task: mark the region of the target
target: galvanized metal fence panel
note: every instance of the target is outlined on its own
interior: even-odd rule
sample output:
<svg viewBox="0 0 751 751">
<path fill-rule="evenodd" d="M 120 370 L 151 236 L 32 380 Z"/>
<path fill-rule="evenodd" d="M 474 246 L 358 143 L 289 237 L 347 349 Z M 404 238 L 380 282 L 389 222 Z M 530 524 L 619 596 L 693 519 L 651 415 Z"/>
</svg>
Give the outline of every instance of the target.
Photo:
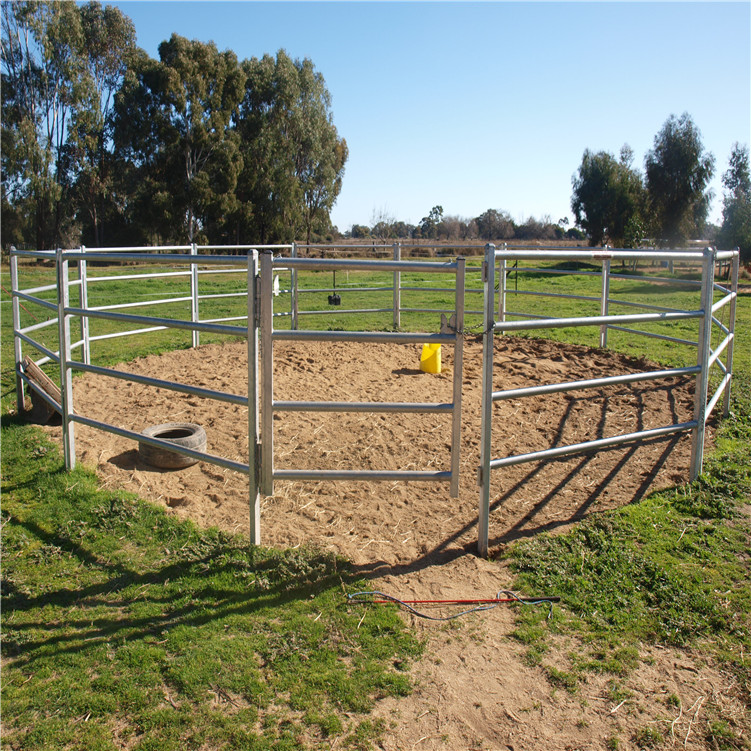
<svg viewBox="0 0 751 751">
<path fill-rule="evenodd" d="M 492 470 L 527 462 L 553 459 L 690 431 L 692 432 L 691 479 L 696 478 L 701 471 L 706 423 L 719 399 L 724 395 L 724 407 L 727 414 L 732 373 L 732 360 L 738 275 L 738 251 L 719 252 L 710 247 L 701 252 L 689 251 L 658 252 L 602 249 L 594 251 L 498 250 L 490 243 L 485 250 L 485 303 L 483 361 L 481 452 L 478 479 L 480 490 L 478 517 L 478 552 L 487 556 L 489 541 L 490 475 Z M 492 404 L 497 401 L 674 377 L 691 374 L 696 377 L 695 399 L 693 420 L 666 426 L 527 453 L 497 458 L 491 456 L 492 424 Z M 662 339 L 695 347 L 697 351 L 697 362 L 695 366 L 497 391 L 493 391 L 494 353 L 494 332 L 510 332 L 571 326 L 598 326 L 600 330 L 600 347 L 607 347 L 607 333 L 609 329 Z M 509 260 L 551 260 L 597 261 L 602 264 L 599 315 L 558 318 L 507 311 Z M 688 261 L 701 264 L 701 281 L 677 280 L 682 284 L 701 289 L 700 309 L 683 310 L 613 299 L 610 290 L 610 278 L 632 278 L 610 273 L 612 260 Z M 669 322 L 698 319 L 698 341 L 624 327 L 626 323 Z M 714 271 L 717 261 L 731 261 L 732 276 L 729 289 L 714 283 Z M 709 372 L 714 363 L 720 367 L 724 377 L 708 402 Z M 612 314 L 609 307 L 614 304 L 651 310 L 655 312 L 632 314 Z M 536 296 L 597 301 L 594 297 L 554 293 L 522 292 Z M 587 271 L 536 269 L 525 267 L 524 271 L 598 276 L 597 272 Z M 715 312 L 730 305 L 729 323 L 727 327 L 714 317 Z M 713 324 L 726 335 L 713 351 L 711 344 Z M 500 273 L 497 319 L 495 315 L 494 294 L 496 266 Z M 647 281 L 672 282 L 672 278 L 648 278 Z M 723 298 L 714 303 L 714 291 L 723 292 Z M 519 321 L 508 321 L 508 315 L 524 319 Z M 725 365 L 720 358 L 725 351 L 727 356 Z"/>
</svg>

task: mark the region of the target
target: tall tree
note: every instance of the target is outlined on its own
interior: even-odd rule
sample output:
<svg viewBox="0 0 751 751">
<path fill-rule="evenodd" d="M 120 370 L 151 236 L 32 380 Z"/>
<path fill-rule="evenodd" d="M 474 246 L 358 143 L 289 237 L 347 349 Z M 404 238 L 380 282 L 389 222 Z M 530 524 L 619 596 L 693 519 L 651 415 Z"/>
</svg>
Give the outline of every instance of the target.
<svg viewBox="0 0 751 751">
<path fill-rule="evenodd" d="M 647 188 L 650 209 L 655 231 L 660 241 L 674 248 L 684 244 L 688 238 L 699 236 L 704 228 L 712 194 L 707 187 L 714 173 L 714 156 L 704 151 L 700 132 L 687 112 L 679 118 L 671 115 L 655 137 L 653 149 L 648 152 L 645 159 Z"/>
<path fill-rule="evenodd" d="M 92 0 L 80 8 L 86 70 L 88 74 L 88 94 L 73 112 L 68 150 L 69 162 L 75 184 L 75 196 L 85 223 L 91 227 L 91 240 L 97 247 L 104 243 L 102 223 L 107 206 L 112 203 L 113 172 L 112 131 L 115 94 L 122 84 L 127 67 L 135 56 L 135 29 L 131 20 L 114 6 L 103 7 L 97 0 Z"/>
<path fill-rule="evenodd" d="M 428 215 L 420 220 L 419 229 L 419 233 L 420 237 L 428 239 L 433 239 L 437 237 L 438 233 L 438 226 L 442 220 L 444 211 L 442 206 L 436 204 L 430 211 Z"/>
<path fill-rule="evenodd" d="M 489 209 L 476 218 L 479 236 L 484 239 L 491 241 L 513 238 L 515 233 L 515 225 L 510 215 L 506 212 Z"/>
<path fill-rule="evenodd" d="M 258 237 L 263 241 L 290 241 L 303 231 L 309 243 L 312 230 L 328 227 L 330 211 L 341 189 L 343 171 L 348 155 L 346 141 L 340 138 L 332 120 L 330 96 L 322 76 L 309 59 L 293 60 L 281 49 L 275 57 L 269 55 L 243 63 L 247 82 L 238 120 L 238 132 L 241 138 L 244 167 L 238 186 L 239 209 L 237 220 L 242 233 Z"/>
<path fill-rule="evenodd" d="M 723 221 L 720 233 L 720 241 L 724 247 L 729 248 L 739 247 L 743 261 L 751 261 L 751 169 L 749 163 L 749 150 L 747 146 L 735 142 L 731 152 L 728 169 L 723 176 L 722 181 L 725 192 L 723 200 Z"/>
<path fill-rule="evenodd" d="M 233 52 L 219 52 L 213 43 L 206 44 L 174 35 L 159 46 L 159 62 L 142 55 L 127 76 L 115 104 L 115 139 L 119 154 L 133 170 L 139 185 L 137 203 L 147 214 L 151 226 L 163 239 L 193 242 L 206 237 L 205 228 L 222 226 L 235 211 L 237 178 L 242 166 L 238 136 L 231 125 L 244 91 L 245 77 Z"/>
<path fill-rule="evenodd" d="M 39 248 L 52 248 L 71 239 L 67 233 L 73 218 L 66 199 L 69 186 L 66 172 L 65 151 L 72 114 L 85 98 L 87 91 L 86 71 L 83 59 L 84 38 L 77 6 L 71 2 L 2 2 L 2 134 L 3 207 L 14 206 L 29 218 L 29 239 Z"/>
<path fill-rule="evenodd" d="M 608 152 L 603 151 L 595 153 L 585 149 L 577 174 L 572 178 L 573 190 L 571 205 L 577 224 L 586 231 L 591 246 L 598 246 L 607 241 L 619 247 L 627 243 L 627 228 L 637 221 L 642 209 L 644 194 L 641 177 L 630 165 L 634 154 L 626 144 L 622 149 L 620 161 Z"/>
</svg>

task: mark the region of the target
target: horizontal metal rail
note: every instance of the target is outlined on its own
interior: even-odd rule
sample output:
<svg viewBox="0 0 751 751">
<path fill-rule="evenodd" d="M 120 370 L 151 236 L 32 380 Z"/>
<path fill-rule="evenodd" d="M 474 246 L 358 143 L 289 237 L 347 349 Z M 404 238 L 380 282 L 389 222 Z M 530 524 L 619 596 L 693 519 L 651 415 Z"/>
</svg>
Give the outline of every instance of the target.
<svg viewBox="0 0 751 751">
<path fill-rule="evenodd" d="M 569 275 L 592 276 L 601 277 L 601 271 L 589 271 L 574 269 L 555 269 L 535 267 L 518 267 L 514 266 L 505 268 L 507 276 L 519 273 L 536 273 L 552 275 Z"/>
<path fill-rule="evenodd" d="M 35 340 L 19 332 L 16 332 L 16 336 L 47 356 L 51 361 L 59 362 L 59 353 L 54 352 Z"/>
<path fill-rule="evenodd" d="M 712 309 L 713 314 L 722 308 L 727 304 L 733 301 L 737 297 L 736 293 L 730 293 L 724 297 L 713 304 Z"/>
<path fill-rule="evenodd" d="M 665 312 L 685 312 L 684 309 L 661 306 L 644 303 L 629 301 L 613 298 L 608 298 L 606 302 L 610 305 L 618 305 L 626 307 L 630 307 Z"/>
<path fill-rule="evenodd" d="M 732 379 L 732 374 L 726 373 L 713 396 L 711 400 L 708 404 L 705 411 L 705 421 L 709 419 L 719 398 L 720 398 L 728 387 Z"/>
<path fill-rule="evenodd" d="M 45 285 L 37 287 L 24 289 L 23 292 L 29 295 L 33 295 L 40 292 L 55 291 L 58 289 L 56 283 L 51 285 Z"/>
<path fill-rule="evenodd" d="M 176 254 L 166 255 L 153 255 L 141 253 L 126 253 L 102 252 L 98 254 L 96 259 L 92 258 L 91 253 L 88 249 L 84 252 L 78 251 L 66 251 L 64 255 L 65 260 L 80 260 L 97 261 L 108 260 L 118 262 L 125 260 L 137 263 L 173 265 L 186 264 L 199 265 L 233 265 L 240 266 L 248 261 L 245 256 L 234 256 L 218 255 L 214 256 L 180 255 Z"/>
<path fill-rule="evenodd" d="M 292 244 L 274 244 L 272 245 L 201 245 L 197 246 L 197 251 L 206 250 L 222 250 L 231 249 L 252 251 L 253 250 L 277 250 L 292 249 Z"/>
<path fill-rule="evenodd" d="M 727 335 L 714 351 L 711 351 L 709 359 L 707 363 L 707 367 L 710 368 L 716 362 L 723 352 L 727 347 L 734 339 L 734 333 L 728 333 Z"/>
<path fill-rule="evenodd" d="M 55 251 L 36 251 L 12 250 L 10 254 L 12 256 L 40 259 L 46 259 L 55 260 L 56 256 Z"/>
<path fill-rule="evenodd" d="M 355 309 L 344 309 L 337 306 L 335 309 L 307 310 L 298 310 L 296 315 L 330 315 L 349 314 L 366 313 L 371 314 L 388 312 L 392 312 L 392 308 Z M 281 315 L 291 315 L 291 312 L 286 312 Z"/>
<path fill-rule="evenodd" d="M 275 258 L 273 263 L 299 271 L 310 270 L 316 271 L 343 270 L 375 270 L 387 272 L 392 272 L 396 271 L 404 273 L 410 272 L 431 273 L 454 273 L 457 268 L 456 262 L 397 261 L 374 259 L 313 259 L 291 258 Z"/>
<path fill-rule="evenodd" d="M 77 361 L 70 361 L 68 364 L 72 369 L 127 381 L 133 382 L 199 397 L 221 401 L 247 408 L 248 404 L 247 397 L 228 393 L 155 378 L 129 372 L 92 365 Z"/>
<path fill-rule="evenodd" d="M 736 250 L 716 251 L 715 258 L 716 261 L 727 260 L 731 260 L 735 258 L 738 252 L 737 248 Z"/>
<path fill-rule="evenodd" d="M 557 298 L 570 299 L 594 302 L 599 304 L 601 299 L 600 297 L 559 293 L 545 292 L 540 292 L 525 290 L 519 290 L 507 289 L 505 294 L 513 294 L 523 296 L 530 296 L 550 298 Z"/>
<path fill-rule="evenodd" d="M 664 277 L 638 276 L 626 274 L 616 274 L 614 273 L 609 275 L 611 279 L 615 279 L 623 281 L 639 282 L 644 283 L 658 283 L 672 285 L 679 285 L 700 288 L 702 284 L 700 280 L 684 279 L 673 277 Z"/>
<path fill-rule="evenodd" d="M 87 283 L 108 282 L 126 280 L 147 279 L 190 276 L 190 270 L 184 271 L 154 273 L 134 274 L 128 274 L 108 276 L 93 276 L 87 275 Z"/>
<path fill-rule="evenodd" d="M 99 259 L 91 259 L 100 261 L 101 257 L 113 253 L 120 255 L 124 253 L 132 253 L 138 251 L 142 254 L 150 258 L 152 253 L 161 253 L 165 251 L 172 253 L 179 250 L 186 251 L 191 251 L 192 245 L 166 245 L 162 246 L 122 246 L 85 248 L 84 254 L 99 256 Z M 71 249 L 64 252 L 67 255 L 72 252 L 77 252 L 77 249 Z"/>
<path fill-rule="evenodd" d="M 375 343 L 417 344 L 426 343 L 455 344 L 456 339 L 453 335 L 397 332 L 355 332 L 333 331 L 285 330 L 273 330 L 272 340 L 283 341 L 319 341 L 328 342 L 351 341 Z"/>
<path fill-rule="evenodd" d="M 223 318 L 209 319 L 200 319 L 199 323 L 215 323 L 222 322 L 247 320 L 248 316 L 244 315 L 245 316 L 236 316 Z M 291 315 L 287 313 L 283 315 Z"/>
<path fill-rule="evenodd" d="M 389 413 L 451 413 L 454 407 L 453 403 L 412 403 L 390 402 L 328 402 L 306 401 L 276 401 L 272 401 L 272 410 L 280 412 L 358 412 L 374 413 L 378 412 Z"/>
<path fill-rule="evenodd" d="M 490 470 L 502 467 L 546 459 L 551 459 L 613 447 L 638 441 L 661 437 L 690 430 L 697 426 L 697 421 L 691 421 L 668 426 L 641 431 L 612 437 L 552 448 L 540 451 L 491 460 L 490 465 Z"/>
<path fill-rule="evenodd" d="M 393 292 L 393 286 L 383 287 L 359 287 L 351 285 L 341 284 L 337 284 L 336 290 L 339 291 L 339 290 L 349 292 Z M 333 287 L 318 288 L 303 288 L 302 287 L 298 288 L 298 294 L 309 293 L 330 293 L 333 291 Z M 283 292 L 289 292 L 292 290 L 279 290 Z M 401 287 L 402 290 L 406 288 Z"/>
<path fill-rule="evenodd" d="M 572 326 L 594 326 L 621 322 L 626 323 L 670 321 L 700 318 L 703 314 L 702 310 L 671 313 L 637 314 L 631 315 L 613 315 L 569 318 L 544 318 L 540 320 L 532 321 L 499 322 L 494 324 L 494 331 L 511 331 L 544 328 L 560 328 Z"/>
<path fill-rule="evenodd" d="M 238 268 L 224 269 L 198 269 L 197 272 L 200 275 L 207 275 L 230 274 L 238 274 L 242 273 L 247 274 L 247 267 L 243 268 L 239 267 Z M 184 273 L 190 273 L 189 271 Z"/>
<path fill-rule="evenodd" d="M 41 299 L 24 293 L 20 291 L 15 291 L 13 294 L 14 297 L 39 305 L 43 307 L 57 312 L 58 308 L 57 304 L 52 302 Z"/>
<path fill-rule="evenodd" d="M 505 315 L 509 316 L 533 319 L 546 320 L 551 317 L 547 315 L 537 314 L 517 312 L 510 311 L 506 311 Z"/>
<path fill-rule="evenodd" d="M 247 328 L 243 327 L 227 326 L 216 324 L 194 322 L 146 316 L 140 316 L 110 312 L 71 307 L 65 309 L 65 313 L 70 315 L 93 318 L 134 323 L 144 323 L 171 328 L 194 331 L 201 331 L 209 333 L 222 334 L 237 336 L 247 336 Z"/>
<path fill-rule="evenodd" d="M 574 250 L 524 250 L 510 249 L 500 250 L 496 249 L 495 254 L 496 259 L 512 260 L 517 259 L 566 260 L 582 261 L 593 260 L 655 260 L 659 261 L 668 260 L 682 260 L 701 261 L 705 258 L 703 251 L 629 251 L 610 249 L 594 250 L 590 251 Z"/>
<path fill-rule="evenodd" d="M 608 325 L 608 329 L 647 337 L 654 338 L 694 347 L 698 347 L 698 342 L 656 333 L 624 327 L 611 325 Z"/>
<path fill-rule="evenodd" d="M 400 310 L 404 313 L 433 313 L 446 314 L 453 313 L 453 309 L 441 308 L 417 308 L 401 307 Z M 484 311 L 470 310 L 464 310 L 465 315 L 482 315 Z"/>
<path fill-rule="evenodd" d="M 70 415 L 70 420 L 87 426 L 117 435 L 124 438 L 140 442 L 154 447 L 163 449 L 199 460 L 204 461 L 245 474 L 249 473 L 249 466 L 223 457 L 186 448 L 172 442 L 149 437 L 137 432 L 121 428 L 74 413 Z"/>
<path fill-rule="evenodd" d="M 163 326 L 155 326 L 153 327 L 148 327 L 118 332 L 114 332 L 97 335 L 89 335 L 89 342 L 142 334 L 165 330 L 169 327 Z"/>
<path fill-rule="evenodd" d="M 338 245 L 334 247 L 326 243 L 310 243 L 297 246 L 298 252 L 308 249 L 326 249 L 332 251 L 374 250 L 379 250 L 392 249 L 395 244 L 367 244 L 363 243 L 359 244 Z"/>
<path fill-rule="evenodd" d="M 189 297 L 179 297 L 167 299 L 139 301 L 130 303 L 122 303 L 110 305 L 98 306 L 87 306 L 86 311 L 100 311 L 126 309 L 147 306 L 153 306 L 173 303 L 188 302 L 193 298 Z"/>
<path fill-rule="evenodd" d="M 399 288 L 403 291 L 439 292 L 444 292 L 451 293 L 455 292 L 455 288 L 418 287 L 410 286 L 402 286 Z M 483 294 L 483 289 L 467 288 L 465 290 L 465 294 L 473 294 L 471 293 Z"/>
<path fill-rule="evenodd" d="M 492 401 L 496 402 L 511 399 L 595 388 L 601 388 L 614 385 L 629 384 L 646 381 L 693 375 L 700 372 L 701 368 L 697 365 L 688 367 L 619 375 L 583 380 L 505 390 L 492 393 Z"/>
<path fill-rule="evenodd" d="M 242 292 L 228 293 L 222 293 L 208 294 L 198 295 L 197 299 L 200 300 L 212 299 L 231 298 L 236 298 L 240 297 L 245 298 L 247 297 L 247 290 Z M 189 297 L 184 299 L 190 300 L 192 298 Z M 247 270 L 245 272 L 247 275 Z"/>
<path fill-rule="evenodd" d="M 315 481 L 322 480 L 371 481 L 428 481 L 451 482 L 451 472 L 445 471 L 389 471 L 367 470 L 311 470 L 273 469 L 273 479 L 278 480 L 298 481 L 302 480 Z"/>
<path fill-rule="evenodd" d="M 697 280 L 690 280 L 671 277 L 636 276 L 632 274 L 624 274 L 610 273 L 608 278 L 624 281 L 652 283 L 653 282 L 680 285 L 701 287 L 701 282 Z M 527 273 L 557 275 L 572 275 L 601 277 L 602 272 L 571 269 L 554 269 L 535 267 L 507 267 L 506 272 L 507 276 L 516 273 Z"/>
<path fill-rule="evenodd" d="M 54 318 L 46 321 L 39 322 L 30 326 L 19 329 L 19 332 L 23 334 L 27 334 L 33 331 L 49 327 L 58 323 L 58 318 Z"/>
</svg>

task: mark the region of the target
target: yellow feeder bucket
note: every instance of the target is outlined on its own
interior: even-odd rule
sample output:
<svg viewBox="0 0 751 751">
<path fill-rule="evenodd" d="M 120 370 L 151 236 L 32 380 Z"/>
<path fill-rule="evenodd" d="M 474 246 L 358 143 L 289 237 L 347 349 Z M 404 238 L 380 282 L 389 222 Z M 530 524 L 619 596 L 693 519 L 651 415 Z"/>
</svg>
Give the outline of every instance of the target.
<svg viewBox="0 0 751 751">
<path fill-rule="evenodd" d="M 420 370 L 427 373 L 437 374 L 441 372 L 441 344 L 424 344 L 422 348 L 420 363 Z"/>
</svg>

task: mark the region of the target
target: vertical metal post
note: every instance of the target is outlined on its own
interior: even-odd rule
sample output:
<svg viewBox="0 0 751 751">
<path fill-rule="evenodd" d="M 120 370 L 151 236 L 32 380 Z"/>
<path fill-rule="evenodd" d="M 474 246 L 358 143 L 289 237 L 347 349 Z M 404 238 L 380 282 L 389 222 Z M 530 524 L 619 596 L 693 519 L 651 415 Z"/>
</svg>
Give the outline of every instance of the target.
<svg viewBox="0 0 751 751">
<path fill-rule="evenodd" d="M 697 364 L 701 369 L 697 376 L 695 391 L 694 420 L 698 423 L 692 434 L 692 449 L 690 473 L 690 479 L 695 480 L 702 471 L 703 455 L 706 421 L 706 413 L 709 372 L 708 363 L 711 351 L 712 317 L 712 309 L 714 286 L 714 272 L 716 251 L 712 248 L 705 248 L 702 271 L 701 307 L 703 314 L 699 321 L 699 330 Z"/>
<path fill-rule="evenodd" d="M 198 279 L 198 266 L 197 262 L 191 262 L 191 277 L 191 322 L 196 324 L 199 320 Z M 200 341 L 200 331 L 192 330 L 192 348 L 198 348 Z M 190 255 L 197 257 L 198 252 L 196 243 L 191 243 Z"/>
<path fill-rule="evenodd" d="M 490 493 L 491 428 L 492 408 L 494 344 L 494 302 L 495 246 L 488 243 L 483 268 L 484 296 L 483 357 L 482 392 L 481 451 L 481 461 L 479 471 L 480 499 L 478 517 L 478 552 L 480 556 L 486 557 L 488 553 Z"/>
<path fill-rule="evenodd" d="M 17 414 L 22 414 L 25 409 L 25 385 L 23 380 L 20 375 L 23 360 L 22 341 L 16 334 L 21 328 L 20 313 L 20 301 L 16 295 L 19 290 L 18 267 L 18 258 L 14 253 L 15 248 L 12 247 L 10 253 L 10 272 L 12 303 L 12 316 L 13 332 L 16 387 Z"/>
<path fill-rule="evenodd" d="M 249 493 L 250 529 L 250 541 L 253 546 L 261 543 L 260 520 L 259 454 L 261 449 L 259 442 L 258 358 L 258 251 L 252 250 L 247 255 L 247 304 L 248 322 L 247 326 L 248 370 L 248 401 Z"/>
<path fill-rule="evenodd" d="M 294 267 L 291 271 L 291 330 L 297 330 L 298 326 L 298 271 Z M 298 258 L 297 247 L 297 243 L 293 241 L 291 249 L 291 258 Z"/>
<path fill-rule="evenodd" d="M 56 258 L 58 319 L 59 362 L 61 386 L 62 431 L 65 465 L 67 470 L 72 470 L 76 465 L 74 424 L 70 417 L 73 411 L 72 372 L 68 364 L 71 359 L 70 334 L 70 316 L 65 312 L 69 304 L 69 263 L 62 250 L 57 248 Z"/>
<path fill-rule="evenodd" d="M 78 263 L 78 277 L 80 284 L 80 307 L 85 310 L 88 308 L 88 285 L 87 262 L 85 259 L 80 259 Z M 91 360 L 90 353 L 90 343 L 89 320 L 88 316 L 81 316 L 81 335 L 83 343 L 83 360 L 85 364 L 90 364 Z M 81 254 L 85 253 L 86 249 L 83 244 L 80 248 Z"/>
<path fill-rule="evenodd" d="M 610 266 L 611 262 L 609 258 L 602 261 L 601 295 L 600 316 L 608 316 L 609 300 Z M 600 341 L 599 345 L 601 349 L 607 348 L 608 332 L 608 327 L 606 323 L 600 326 Z"/>
<path fill-rule="evenodd" d="M 393 326 L 394 330 L 399 330 L 400 326 L 401 288 L 401 272 L 397 269 L 393 274 Z M 394 261 L 399 262 L 401 259 L 401 243 L 393 243 L 393 255 Z"/>
<path fill-rule="evenodd" d="M 261 437 L 261 492 L 266 496 L 273 496 L 273 412 L 272 408 L 273 392 L 273 343 L 272 339 L 273 329 L 273 258 L 271 250 L 263 250 L 260 255 L 260 321 L 262 364 Z"/>
<path fill-rule="evenodd" d="M 450 496 L 456 498 L 459 494 L 460 468 L 462 400 L 464 324 L 466 260 L 462 256 L 456 259 L 457 266 L 455 278 L 455 337 L 454 352 L 452 434 L 451 453 L 451 473 Z"/>
<path fill-rule="evenodd" d="M 499 260 L 499 289 L 498 312 L 498 320 L 505 323 L 506 317 L 506 313 L 507 299 L 506 295 L 507 289 L 506 285 L 507 269 L 507 259 L 504 257 Z"/>
<path fill-rule="evenodd" d="M 733 335 L 728 345 L 728 349 L 726 359 L 726 367 L 729 378 L 725 391 L 723 401 L 723 416 L 728 417 L 730 409 L 730 395 L 732 384 L 733 360 L 735 337 L 736 312 L 737 308 L 737 296 L 739 276 L 740 258 L 740 252 L 737 246 L 734 250 L 735 254 L 731 262 L 731 278 L 730 291 L 733 296 L 731 300 L 730 305 L 728 328 Z"/>
</svg>

